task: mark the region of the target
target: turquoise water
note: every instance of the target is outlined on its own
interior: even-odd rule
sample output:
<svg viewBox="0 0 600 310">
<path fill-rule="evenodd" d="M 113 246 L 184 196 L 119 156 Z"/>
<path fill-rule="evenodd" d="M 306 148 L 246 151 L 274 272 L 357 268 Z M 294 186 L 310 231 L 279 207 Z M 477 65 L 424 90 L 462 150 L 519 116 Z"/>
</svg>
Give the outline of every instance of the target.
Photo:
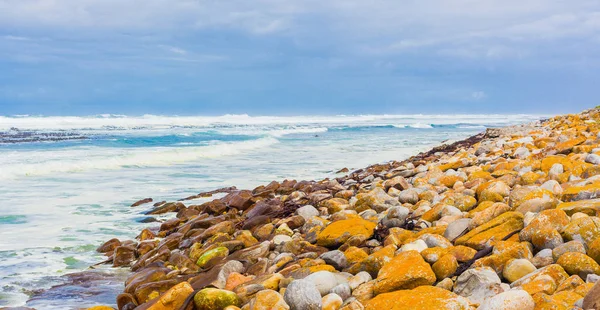
<svg viewBox="0 0 600 310">
<path fill-rule="evenodd" d="M 230 115 L 218 117 L 166 117 L 154 116 L 134 117 L 112 116 L 78 117 L 0 117 L 0 132 L 16 128 L 41 132 L 65 132 L 81 134 L 89 139 L 81 140 L 14 144 L 0 143 L 0 288 L 0 306 L 24 304 L 31 292 L 61 283 L 60 275 L 81 270 L 104 259 L 93 251 L 98 245 L 111 238 L 132 239 L 144 227 L 151 225 L 138 223 L 149 206 L 130 208 L 131 203 L 150 196 L 156 201 L 180 199 L 200 192 L 233 185 L 239 188 L 251 188 L 274 180 L 293 179 L 316 179 L 332 176 L 341 168 L 361 168 L 370 164 L 406 158 L 446 140 L 461 139 L 482 131 L 487 127 L 521 123 L 540 118 L 526 115 L 451 115 L 296 117 L 255 117 Z"/>
</svg>

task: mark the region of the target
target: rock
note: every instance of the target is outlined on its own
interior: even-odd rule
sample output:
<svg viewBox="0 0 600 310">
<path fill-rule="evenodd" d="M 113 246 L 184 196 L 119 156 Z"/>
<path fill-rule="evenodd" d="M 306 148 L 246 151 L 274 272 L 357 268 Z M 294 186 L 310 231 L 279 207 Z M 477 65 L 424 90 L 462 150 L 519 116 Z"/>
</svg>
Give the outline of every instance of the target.
<svg viewBox="0 0 600 310">
<path fill-rule="evenodd" d="M 505 203 L 497 202 L 488 207 L 481 211 L 477 212 L 473 214 L 469 228 L 473 229 L 486 223 L 492 220 L 502 214 L 507 212 L 512 209 Z"/>
<path fill-rule="evenodd" d="M 537 249 L 553 249 L 563 244 L 563 239 L 560 233 L 556 229 L 548 228 L 541 228 L 537 233 L 532 235 L 531 242 L 535 247 Z"/>
<path fill-rule="evenodd" d="M 366 193 L 360 193 L 355 196 L 356 200 L 353 207 L 357 212 L 361 212 L 368 209 L 372 209 L 378 212 L 386 211 L 390 207 L 400 205 L 399 201 L 395 198 L 389 195 L 381 188 L 378 187 Z"/>
<path fill-rule="evenodd" d="M 465 310 L 470 309 L 469 301 L 465 298 L 457 295 L 447 290 L 430 286 L 420 286 L 410 290 L 400 290 L 388 293 L 381 294 L 368 301 L 365 305 L 365 310 L 381 310 L 385 309 L 396 310 L 429 310 L 433 309 L 446 310 Z"/>
<path fill-rule="evenodd" d="M 411 211 L 407 208 L 402 206 L 395 206 L 388 209 L 387 218 L 390 219 L 396 219 L 400 221 L 401 223 L 405 221 L 405 220 L 408 216 L 410 212 Z"/>
<path fill-rule="evenodd" d="M 330 251 L 322 254 L 320 257 L 322 259 L 328 264 L 332 266 L 338 270 L 341 270 L 347 267 L 348 263 L 346 257 L 343 252 L 342 252 L 338 250 L 333 250 L 335 251 Z"/>
<path fill-rule="evenodd" d="M 275 235 L 272 240 L 275 245 L 279 245 L 284 243 L 292 241 L 292 239 L 290 236 L 286 235 Z"/>
<path fill-rule="evenodd" d="M 332 293 L 327 295 L 322 298 L 322 310 L 335 310 L 339 309 L 343 302 L 342 298 L 338 295 L 334 293 Z"/>
<path fill-rule="evenodd" d="M 249 310 L 286 310 L 291 309 L 284 300 L 283 296 L 282 296 L 277 292 L 273 290 L 268 289 L 260 291 L 255 294 L 255 298 L 251 300 L 249 306 Z"/>
<path fill-rule="evenodd" d="M 221 199 L 227 206 L 240 210 L 245 210 L 252 206 L 253 202 L 252 200 L 253 196 L 251 191 L 245 190 L 238 191 L 233 191 Z"/>
<path fill-rule="evenodd" d="M 449 240 L 452 241 L 468 231 L 472 219 L 468 218 L 463 218 L 465 219 L 460 219 L 452 222 L 449 224 L 444 232 L 444 237 Z"/>
<path fill-rule="evenodd" d="M 342 220 L 334 222 L 327 226 L 317 237 L 317 244 L 326 247 L 338 246 L 344 243 L 352 237 L 360 237 L 365 239 L 363 240 L 369 239 L 373 234 L 376 224 L 366 220 L 356 218 L 354 219 Z"/>
<path fill-rule="evenodd" d="M 194 302 L 197 309 L 214 310 L 220 310 L 228 306 L 240 306 L 240 301 L 237 295 L 230 291 L 220 289 L 212 288 L 206 288 L 199 291 L 194 297 Z"/>
<path fill-rule="evenodd" d="M 554 259 L 552 254 L 552 250 L 548 249 L 543 249 L 536 254 L 531 261 L 536 268 L 539 268 L 547 266 L 554 263 Z"/>
<path fill-rule="evenodd" d="M 426 242 L 420 239 L 418 239 L 412 242 L 408 243 L 407 243 L 401 246 L 400 251 L 402 252 L 411 251 L 415 251 L 419 252 L 419 253 L 428 248 Z"/>
<path fill-rule="evenodd" d="M 113 256 L 113 267 L 127 266 L 128 265 L 136 259 L 135 254 L 135 247 L 131 246 L 119 246 L 115 248 Z"/>
<path fill-rule="evenodd" d="M 411 289 L 423 285 L 431 285 L 435 282 L 436 277 L 429 264 L 425 262 L 419 252 L 415 251 L 407 251 L 399 254 L 381 268 L 375 281 L 374 291 L 376 295 L 402 289 Z"/>
<path fill-rule="evenodd" d="M 570 223 L 565 227 L 564 226 L 563 235 L 566 240 L 577 240 L 582 242 L 585 244 L 590 244 L 596 239 L 600 237 L 600 218 L 596 217 L 582 217 L 580 218 L 572 219 Z"/>
<path fill-rule="evenodd" d="M 578 186 L 573 186 L 568 188 L 563 191 L 561 198 L 562 201 L 567 202 L 595 199 L 596 198 L 600 198 L 600 183 L 593 183 L 588 185 Z"/>
<path fill-rule="evenodd" d="M 179 309 L 183 305 L 185 301 L 194 291 L 191 285 L 187 282 L 182 282 L 172 287 L 160 296 L 157 301 L 152 304 L 147 310 L 162 310 Z"/>
<path fill-rule="evenodd" d="M 521 230 L 523 227 L 523 214 L 516 212 L 505 212 L 491 221 L 472 230 L 466 234 L 456 239 L 454 243 L 456 245 L 465 245 L 480 250 L 484 248 L 486 243 L 491 239 L 498 241 L 501 240 L 509 234 L 515 231 Z"/>
<path fill-rule="evenodd" d="M 342 300 L 346 300 L 352 296 L 352 291 L 348 283 L 342 283 L 332 288 L 330 292 L 336 294 L 342 298 Z"/>
<path fill-rule="evenodd" d="M 577 252 L 585 254 L 586 252 L 585 247 L 583 243 L 579 241 L 571 241 L 566 243 L 565 243 L 556 247 L 552 250 L 552 256 L 555 261 L 559 259 L 563 254 L 570 252 Z"/>
<path fill-rule="evenodd" d="M 483 184 L 480 191 L 478 187 L 479 195 L 479 201 L 485 201 L 502 202 L 504 198 L 510 194 L 510 187 L 505 183 L 501 181 L 493 181 Z"/>
<path fill-rule="evenodd" d="M 321 295 L 316 287 L 312 282 L 304 280 L 293 280 L 288 286 L 285 291 L 284 296 L 284 300 L 289 306 L 291 310 L 321 310 L 322 304 Z"/>
<path fill-rule="evenodd" d="M 409 189 L 401 191 L 398 197 L 399 202 L 402 203 L 416 204 L 419 200 L 419 196 L 416 190 L 412 189 Z"/>
<path fill-rule="evenodd" d="M 212 249 L 205 252 L 199 257 L 196 263 L 200 268 L 204 267 L 208 263 L 212 261 L 214 261 L 225 258 L 229 255 L 229 250 L 225 247 L 219 247 Z"/>
<path fill-rule="evenodd" d="M 234 260 L 232 260 L 227 262 L 221 267 L 216 280 L 211 284 L 216 287 L 222 289 L 226 289 L 226 288 L 230 275 L 234 273 L 239 274 L 244 271 L 245 268 L 241 262 Z"/>
<path fill-rule="evenodd" d="M 578 275 L 582 278 L 586 278 L 588 274 L 600 274 L 600 265 L 590 257 L 583 253 L 575 252 L 569 252 L 560 256 L 557 261 L 557 264 L 563 267 L 568 274 L 573 275 Z"/>
<path fill-rule="evenodd" d="M 519 234 L 520 239 L 523 241 L 532 241 L 532 236 L 540 234 L 540 231 L 544 229 L 556 229 L 559 233 L 563 231 L 570 221 L 567 215 L 563 210 L 557 209 L 552 209 L 546 210 L 540 212 L 527 226 L 523 228 Z"/>
<path fill-rule="evenodd" d="M 479 307 L 478 310 L 533 310 L 535 306 L 534 300 L 526 291 L 522 290 L 511 290 L 504 292 L 485 300 Z"/>
<path fill-rule="evenodd" d="M 600 307 L 600 281 L 599 281 L 594 284 L 594 285 L 589 291 L 585 297 L 584 296 L 582 308 L 585 309 L 599 309 Z"/>
<path fill-rule="evenodd" d="M 529 260 L 525 259 L 514 259 L 509 261 L 506 265 L 503 270 L 503 276 L 507 281 L 511 283 L 536 270 L 536 268 Z"/>
<path fill-rule="evenodd" d="M 301 207 L 296 210 L 296 213 L 301 216 L 306 220 L 308 220 L 314 216 L 319 216 L 320 214 L 318 210 L 314 207 L 311 205 L 306 205 Z"/>
<path fill-rule="evenodd" d="M 458 263 L 455 257 L 450 254 L 446 254 L 439 259 L 432 265 L 432 269 L 434 272 L 438 281 L 451 277 L 456 271 L 458 267 Z"/>
<path fill-rule="evenodd" d="M 121 245 L 121 243 L 118 239 L 114 238 L 107 241 L 95 250 L 100 253 L 105 253 L 109 252 L 114 251 L 115 248 Z"/>
<path fill-rule="evenodd" d="M 318 271 L 307 276 L 304 280 L 313 283 L 322 296 L 323 296 L 329 293 L 331 289 L 339 284 L 338 277 L 331 272 L 327 271 Z"/>
<path fill-rule="evenodd" d="M 142 199 L 132 204 L 131 207 L 136 207 L 143 204 L 152 202 L 154 200 L 151 198 L 144 198 L 146 199 Z"/>
<path fill-rule="evenodd" d="M 356 289 L 356 288 L 362 284 L 372 280 L 371 276 L 368 272 L 362 271 L 349 279 L 348 282 L 349 285 L 352 290 Z"/>
<path fill-rule="evenodd" d="M 600 156 L 596 154 L 588 154 L 585 159 L 585 162 L 590 163 L 596 165 L 600 165 Z"/>
<path fill-rule="evenodd" d="M 479 267 L 467 270 L 458 277 L 454 286 L 453 292 L 459 295 L 468 298 L 472 303 L 480 304 L 487 299 L 505 291 L 502 287 L 500 279 L 494 270 L 488 267 Z"/>
</svg>

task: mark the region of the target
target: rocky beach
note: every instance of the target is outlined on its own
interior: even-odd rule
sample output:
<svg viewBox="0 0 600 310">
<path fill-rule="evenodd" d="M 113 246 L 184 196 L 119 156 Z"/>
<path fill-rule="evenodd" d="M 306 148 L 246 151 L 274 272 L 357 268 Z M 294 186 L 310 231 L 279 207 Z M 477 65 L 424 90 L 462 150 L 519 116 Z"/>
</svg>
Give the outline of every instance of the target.
<svg viewBox="0 0 600 310">
<path fill-rule="evenodd" d="M 315 181 L 283 180 L 247 190 L 230 187 L 172 201 L 139 200 L 130 207 L 144 210 L 148 217 L 170 215 L 165 221 L 150 224 L 133 240 L 110 239 L 96 249 L 107 257 L 104 264 L 129 271 L 122 291 L 112 304 L 94 306 L 93 310 L 118 309 L 281 310 L 438 309 L 600 309 L 600 220 L 600 109 L 596 108 L 577 114 L 565 115 L 527 124 L 492 129 L 458 142 L 443 145 L 404 160 L 375 165 L 355 171 L 341 170 L 338 177 Z M 216 199 L 196 205 L 195 200 L 212 196 Z"/>
</svg>

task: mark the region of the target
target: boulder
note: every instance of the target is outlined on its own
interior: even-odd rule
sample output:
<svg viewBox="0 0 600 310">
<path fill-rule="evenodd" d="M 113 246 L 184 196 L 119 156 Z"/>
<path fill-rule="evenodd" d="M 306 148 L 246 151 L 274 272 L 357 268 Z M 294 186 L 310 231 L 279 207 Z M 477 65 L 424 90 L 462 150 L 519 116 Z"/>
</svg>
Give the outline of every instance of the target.
<svg viewBox="0 0 600 310">
<path fill-rule="evenodd" d="M 407 251 L 399 254 L 381 268 L 375 281 L 374 292 L 376 295 L 393 291 L 411 289 L 423 285 L 431 285 L 435 282 L 436 278 L 435 274 L 428 263 L 426 263 L 418 251 Z"/>
<path fill-rule="evenodd" d="M 449 291 L 441 288 L 430 286 L 420 286 L 410 290 L 400 290 L 388 293 L 381 294 L 368 301 L 365 305 L 365 310 L 381 310 L 385 309 L 394 310 L 429 310 L 433 309 L 446 310 L 466 310 L 471 308 L 468 300 Z"/>
<path fill-rule="evenodd" d="M 293 280 L 287 287 L 284 294 L 284 300 L 289 306 L 291 310 L 321 310 L 322 304 L 321 295 L 316 287 L 312 282 L 304 280 Z"/>
</svg>

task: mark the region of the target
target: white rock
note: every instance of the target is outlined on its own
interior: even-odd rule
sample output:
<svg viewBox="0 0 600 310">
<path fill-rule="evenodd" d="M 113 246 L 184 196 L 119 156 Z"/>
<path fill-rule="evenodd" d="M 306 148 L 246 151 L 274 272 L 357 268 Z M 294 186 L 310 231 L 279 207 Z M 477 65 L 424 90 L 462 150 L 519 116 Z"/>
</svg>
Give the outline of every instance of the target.
<svg viewBox="0 0 600 310">
<path fill-rule="evenodd" d="M 467 231 L 468 228 L 472 220 L 473 219 L 467 218 L 463 218 L 450 223 L 447 227 L 444 233 L 444 237 L 449 240 L 452 241 L 462 234 L 463 232 Z"/>
<path fill-rule="evenodd" d="M 318 210 L 314 207 L 311 205 L 306 205 L 302 207 L 301 207 L 296 210 L 296 213 L 301 216 L 306 220 L 307 220 L 314 216 L 319 216 L 320 214 Z"/>
<path fill-rule="evenodd" d="M 524 159 L 528 157 L 530 155 L 530 151 L 525 147 L 518 147 L 513 154 L 513 157 L 520 159 Z"/>
<path fill-rule="evenodd" d="M 469 269 L 463 273 L 458 277 L 454 286 L 453 292 L 459 295 L 467 298 L 474 303 L 480 304 L 485 300 L 500 293 L 504 292 L 505 289 L 501 286 L 501 281 L 500 279 L 494 270 L 488 267 L 481 267 Z"/>
<path fill-rule="evenodd" d="M 598 165 L 600 164 L 600 156 L 595 154 L 588 154 L 585 159 L 585 162 L 593 164 Z"/>
<path fill-rule="evenodd" d="M 540 188 L 545 189 L 551 192 L 556 195 L 561 194 L 563 190 L 559 183 L 555 180 L 548 180 L 540 186 Z"/>
<path fill-rule="evenodd" d="M 288 285 L 284 294 L 284 298 L 285 302 L 289 305 L 291 310 L 321 310 L 322 304 L 321 295 L 319 291 L 313 283 L 304 279 L 302 280 L 294 280 Z"/>
<path fill-rule="evenodd" d="M 402 245 L 399 251 L 399 252 L 403 252 L 407 251 L 414 250 L 418 251 L 419 253 L 428 248 L 426 242 L 420 239 L 419 239 L 412 242 Z"/>
<path fill-rule="evenodd" d="M 324 296 L 328 294 L 331 290 L 333 288 L 340 284 L 344 281 L 342 277 L 338 277 L 331 272 L 327 271 L 318 271 L 304 278 L 304 280 L 308 281 L 314 284 L 321 295 Z"/>
<path fill-rule="evenodd" d="M 352 290 L 356 289 L 356 288 L 362 284 L 372 280 L 372 277 L 368 272 L 362 271 L 349 279 L 348 282 L 349 285 Z"/>
<path fill-rule="evenodd" d="M 292 238 L 290 236 L 286 235 L 275 235 L 272 240 L 275 245 L 279 245 L 287 242 L 292 241 Z"/>
<path fill-rule="evenodd" d="M 485 300 L 477 309 L 482 310 L 532 310 L 536 307 L 533 299 L 526 291 L 522 290 L 510 290 L 505 292 L 504 292 Z"/>
</svg>

